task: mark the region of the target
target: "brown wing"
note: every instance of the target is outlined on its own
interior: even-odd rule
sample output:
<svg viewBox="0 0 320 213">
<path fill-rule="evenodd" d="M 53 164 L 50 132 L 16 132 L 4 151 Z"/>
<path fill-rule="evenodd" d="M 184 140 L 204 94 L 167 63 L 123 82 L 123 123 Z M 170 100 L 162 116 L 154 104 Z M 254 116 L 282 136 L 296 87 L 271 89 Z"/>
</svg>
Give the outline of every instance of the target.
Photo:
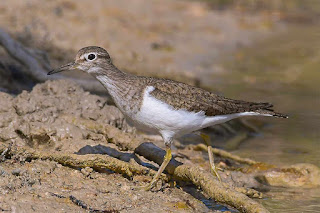
<svg viewBox="0 0 320 213">
<path fill-rule="evenodd" d="M 223 115 L 244 112 L 258 112 L 264 114 L 269 114 L 274 116 L 283 117 L 287 116 L 277 113 L 273 112 L 272 108 L 272 104 L 268 103 L 260 103 L 250 102 L 238 100 L 229 99 L 215 94 L 202 89 L 198 88 L 182 83 L 169 80 L 160 79 L 161 81 L 158 80 L 151 83 L 151 85 L 156 88 L 150 94 L 154 97 L 170 105 L 176 109 L 184 109 L 188 111 L 197 112 L 204 111 L 207 116 Z"/>
</svg>

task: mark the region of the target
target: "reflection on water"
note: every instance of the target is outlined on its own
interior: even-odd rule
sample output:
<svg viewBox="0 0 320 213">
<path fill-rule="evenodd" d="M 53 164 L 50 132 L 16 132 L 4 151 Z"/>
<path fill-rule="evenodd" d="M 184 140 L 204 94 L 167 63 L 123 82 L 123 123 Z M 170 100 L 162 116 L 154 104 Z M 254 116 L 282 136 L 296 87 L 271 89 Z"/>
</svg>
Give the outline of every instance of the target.
<svg viewBox="0 0 320 213">
<path fill-rule="evenodd" d="M 290 119 L 260 118 L 271 124 L 262 130 L 263 135 L 249 140 L 242 144 L 236 152 L 239 155 L 278 165 L 288 165 L 298 163 L 310 163 L 320 166 L 320 73 L 320 27 L 300 27 L 291 28 L 288 32 L 266 41 L 261 42 L 253 47 L 238 50 L 231 58 L 226 59 L 222 65 L 224 69 L 229 70 L 225 73 L 211 74 L 212 81 L 206 83 L 223 92 L 225 96 L 252 101 L 268 101 L 274 104 L 277 111 L 289 114 Z M 310 189 L 306 190 L 296 189 L 292 190 L 281 188 L 276 188 L 266 194 L 271 198 L 263 200 L 263 204 L 273 212 L 320 212 L 320 189 Z"/>
</svg>

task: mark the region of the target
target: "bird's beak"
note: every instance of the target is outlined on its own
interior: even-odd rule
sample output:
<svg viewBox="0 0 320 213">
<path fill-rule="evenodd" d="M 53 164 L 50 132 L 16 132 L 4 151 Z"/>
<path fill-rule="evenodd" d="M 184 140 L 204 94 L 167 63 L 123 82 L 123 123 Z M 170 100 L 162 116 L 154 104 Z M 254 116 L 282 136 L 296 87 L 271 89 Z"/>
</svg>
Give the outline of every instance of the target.
<svg viewBox="0 0 320 213">
<path fill-rule="evenodd" d="M 75 62 L 71 62 L 56 69 L 54 69 L 47 73 L 47 75 L 49 75 L 65 71 L 77 69 L 77 64 Z"/>
</svg>

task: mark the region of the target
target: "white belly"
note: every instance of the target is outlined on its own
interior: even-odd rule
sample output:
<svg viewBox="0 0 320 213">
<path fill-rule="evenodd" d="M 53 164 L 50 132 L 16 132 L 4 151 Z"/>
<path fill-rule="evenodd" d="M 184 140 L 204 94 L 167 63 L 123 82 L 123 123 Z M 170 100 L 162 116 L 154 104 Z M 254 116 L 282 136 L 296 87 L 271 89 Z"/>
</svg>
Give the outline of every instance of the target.
<svg viewBox="0 0 320 213">
<path fill-rule="evenodd" d="M 160 132 L 165 131 L 169 131 L 174 133 L 174 135 L 180 135 L 184 134 L 200 129 L 205 119 L 204 112 L 195 113 L 184 110 L 176 110 L 171 106 L 158 100 L 155 98 L 150 96 L 144 100 L 141 109 L 133 118 L 136 125 L 141 128 L 146 128 L 150 131 Z"/>
<path fill-rule="evenodd" d="M 134 123 L 138 128 L 163 134 L 164 132 L 169 133 L 172 137 L 179 136 L 201 129 L 212 125 L 219 124 L 238 117 L 252 115 L 259 115 L 259 113 L 253 112 L 238 113 L 234 114 L 214 116 L 205 116 L 205 113 L 203 111 L 199 112 L 189 112 L 183 109 L 177 110 L 171 106 L 157 99 L 150 95 L 150 92 L 154 90 L 154 87 L 151 86 L 146 89 L 143 102 L 139 112 L 137 114 L 129 116 Z"/>
</svg>

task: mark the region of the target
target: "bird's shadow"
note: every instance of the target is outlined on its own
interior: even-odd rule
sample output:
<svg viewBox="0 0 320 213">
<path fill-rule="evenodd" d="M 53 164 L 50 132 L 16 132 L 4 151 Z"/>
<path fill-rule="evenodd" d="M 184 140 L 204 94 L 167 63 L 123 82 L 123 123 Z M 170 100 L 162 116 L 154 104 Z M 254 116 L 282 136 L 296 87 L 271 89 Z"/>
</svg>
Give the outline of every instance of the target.
<svg viewBox="0 0 320 213">
<path fill-rule="evenodd" d="M 148 168 L 152 169 L 156 171 L 158 168 L 155 166 L 149 163 L 142 161 L 135 153 L 121 152 L 113 148 L 109 147 L 100 144 L 95 146 L 87 145 L 85 146 L 80 149 L 78 150 L 80 151 L 73 153 L 76 154 L 80 155 L 93 154 L 97 154 L 108 155 L 110 156 L 126 162 L 130 162 L 128 161 L 133 160 L 135 161 L 139 164 Z"/>
</svg>

